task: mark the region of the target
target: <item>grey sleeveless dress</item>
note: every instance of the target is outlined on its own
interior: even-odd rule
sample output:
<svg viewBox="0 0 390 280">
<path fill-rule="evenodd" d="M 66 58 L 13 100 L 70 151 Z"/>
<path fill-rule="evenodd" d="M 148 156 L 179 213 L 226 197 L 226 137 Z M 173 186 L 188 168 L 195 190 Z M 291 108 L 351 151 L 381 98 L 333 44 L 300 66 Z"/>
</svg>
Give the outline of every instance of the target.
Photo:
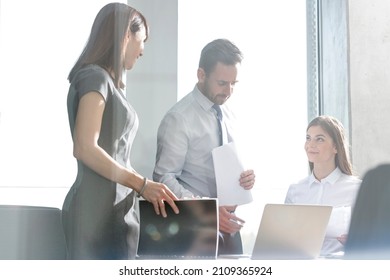
<svg viewBox="0 0 390 280">
<path fill-rule="evenodd" d="M 136 201 L 135 191 L 107 179 L 98 174 L 89 168 L 82 162 L 78 161 L 77 178 L 67 194 L 63 206 L 63 223 L 67 246 L 69 259 L 133 259 L 136 255 L 139 231 L 139 222 L 135 211 Z M 69 122 L 72 135 L 74 128 L 79 101 L 83 95 L 91 91 L 99 92 L 105 100 L 105 104 L 100 135 L 97 143 L 112 157 L 122 165 L 131 169 L 130 156 L 131 147 L 138 128 L 138 120 L 136 112 L 127 101 L 125 95 L 122 91 L 115 88 L 113 81 L 107 71 L 96 65 L 88 65 L 78 71 L 71 82 L 67 101 Z"/>
</svg>

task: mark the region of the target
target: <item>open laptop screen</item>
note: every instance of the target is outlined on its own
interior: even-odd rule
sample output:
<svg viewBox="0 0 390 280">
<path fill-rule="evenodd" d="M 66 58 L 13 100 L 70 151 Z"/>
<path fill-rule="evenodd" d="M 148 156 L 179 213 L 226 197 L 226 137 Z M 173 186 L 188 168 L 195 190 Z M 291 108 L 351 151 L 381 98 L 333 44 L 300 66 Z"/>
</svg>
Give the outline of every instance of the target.
<svg viewBox="0 0 390 280">
<path fill-rule="evenodd" d="M 187 259 L 216 258 L 218 241 L 218 208 L 216 199 L 195 199 L 193 200 L 180 200 L 175 202 L 179 209 L 180 213 L 176 215 L 168 204 L 166 207 L 168 217 L 165 218 L 155 213 L 153 205 L 147 201 L 139 200 L 140 222 L 140 235 L 138 249 L 138 259 Z"/>
<path fill-rule="evenodd" d="M 318 257 L 320 252 L 325 235 L 326 229 L 332 210 L 332 206 L 318 205 L 276 204 L 267 204 L 264 209 L 252 255 L 252 259 L 313 259 Z"/>
</svg>

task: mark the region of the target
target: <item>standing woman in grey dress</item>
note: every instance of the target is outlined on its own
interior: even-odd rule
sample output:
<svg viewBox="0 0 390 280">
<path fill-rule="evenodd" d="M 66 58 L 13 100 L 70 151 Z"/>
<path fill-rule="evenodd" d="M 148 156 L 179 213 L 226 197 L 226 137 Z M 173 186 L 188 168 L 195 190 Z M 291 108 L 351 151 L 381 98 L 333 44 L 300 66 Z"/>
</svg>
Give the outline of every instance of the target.
<svg viewBox="0 0 390 280">
<path fill-rule="evenodd" d="M 174 202 L 178 198 L 163 184 L 151 181 L 139 174 L 130 165 L 130 151 L 138 126 L 137 114 L 127 100 L 122 79 L 123 72 L 133 67 L 137 59 L 143 55 L 144 44 L 149 34 L 146 19 L 139 11 L 123 3 L 110 3 L 103 7 L 96 16 L 89 39 L 79 58 L 71 70 L 68 78 L 70 85 L 67 102 L 69 121 L 73 142 L 73 154 L 77 161 L 78 167 L 77 178 L 66 196 L 63 206 L 63 223 L 67 245 L 69 259 L 134 259 L 136 254 L 139 231 L 139 223 L 135 210 L 136 197 L 141 196 L 152 203 L 157 214 L 166 216 L 165 205 L 172 208 L 177 214 L 178 210 Z"/>
</svg>

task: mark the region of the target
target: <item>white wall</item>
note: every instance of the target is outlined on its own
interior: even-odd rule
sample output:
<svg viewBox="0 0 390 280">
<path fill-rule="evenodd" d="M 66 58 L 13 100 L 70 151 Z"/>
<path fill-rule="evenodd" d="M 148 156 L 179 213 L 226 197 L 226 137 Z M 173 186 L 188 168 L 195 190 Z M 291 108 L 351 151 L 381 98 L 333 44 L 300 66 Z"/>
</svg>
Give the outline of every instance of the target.
<svg viewBox="0 0 390 280">
<path fill-rule="evenodd" d="M 371 1 L 361 0 L 349 1 L 349 26 L 350 68 L 351 109 L 352 125 L 352 145 L 354 164 L 358 172 L 362 175 L 369 169 L 381 163 L 390 162 L 390 131 L 389 127 L 390 115 L 390 26 L 390 0 L 375 0 Z"/>
<path fill-rule="evenodd" d="M 178 18 L 178 9 L 177 0 L 166 0 L 162 1 L 156 0 L 129 0 L 128 4 L 140 10 L 145 16 L 150 26 L 150 37 L 145 45 L 144 56 L 140 59 L 132 70 L 127 73 L 127 94 L 129 101 L 135 108 L 140 120 L 140 124 L 131 154 L 131 158 L 133 166 L 137 171 L 147 177 L 151 178 L 154 166 L 157 143 L 157 131 L 160 121 L 165 113 L 177 100 L 177 71 L 178 59 L 177 55 L 178 47 L 178 36 L 177 32 Z"/>
</svg>

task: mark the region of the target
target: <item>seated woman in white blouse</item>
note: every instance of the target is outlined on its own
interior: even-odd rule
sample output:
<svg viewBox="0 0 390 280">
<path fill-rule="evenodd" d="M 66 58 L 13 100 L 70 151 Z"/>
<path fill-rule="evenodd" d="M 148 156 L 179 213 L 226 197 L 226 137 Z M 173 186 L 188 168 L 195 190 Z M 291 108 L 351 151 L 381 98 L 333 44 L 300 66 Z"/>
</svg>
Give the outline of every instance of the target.
<svg viewBox="0 0 390 280">
<path fill-rule="evenodd" d="M 352 165 L 349 159 L 349 146 L 346 139 L 343 126 L 336 118 L 329 116 L 319 116 L 312 120 L 307 127 L 306 140 L 304 147 L 308 157 L 311 174 L 307 177 L 296 184 L 290 185 L 285 199 L 285 203 L 294 204 L 306 204 L 329 205 L 334 207 L 332 213 L 327 229 L 327 231 L 321 252 L 322 256 L 343 251 L 343 242 L 349 226 L 351 213 L 351 209 L 355 201 L 361 181 L 358 177 L 353 176 Z"/>
</svg>

